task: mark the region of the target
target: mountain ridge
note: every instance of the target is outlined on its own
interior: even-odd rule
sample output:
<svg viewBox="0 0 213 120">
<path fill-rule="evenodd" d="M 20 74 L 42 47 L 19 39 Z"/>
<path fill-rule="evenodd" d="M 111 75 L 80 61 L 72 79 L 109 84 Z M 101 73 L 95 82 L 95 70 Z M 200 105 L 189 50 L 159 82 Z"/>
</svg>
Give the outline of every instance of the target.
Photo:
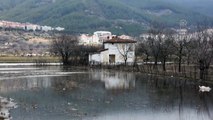
<svg viewBox="0 0 213 120">
<path fill-rule="evenodd" d="M 29 22 L 44 25 L 56 26 L 60 26 L 66 28 L 67 32 L 77 34 L 86 32 L 87 33 L 91 33 L 97 30 L 107 30 L 111 31 L 116 34 L 122 34 L 137 35 L 147 30 L 150 25 L 155 22 L 164 24 L 170 27 L 178 27 L 180 19 L 186 19 L 190 25 L 196 25 L 197 23 L 201 23 L 205 21 L 209 21 L 212 22 L 213 18 L 196 11 L 179 6 L 173 4 L 167 0 L 158 1 L 156 0 L 135 0 L 133 1 L 125 0 L 65 0 L 0 0 L 1 3 L 0 8 L 0 19 L 22 22 Z"/>
</svg>

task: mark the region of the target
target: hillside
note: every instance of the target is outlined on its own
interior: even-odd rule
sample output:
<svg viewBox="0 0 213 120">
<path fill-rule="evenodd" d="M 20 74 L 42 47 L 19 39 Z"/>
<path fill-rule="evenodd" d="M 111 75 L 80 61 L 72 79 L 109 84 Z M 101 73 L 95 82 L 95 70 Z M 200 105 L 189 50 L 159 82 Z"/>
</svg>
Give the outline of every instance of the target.
<svg viewBox="0 0 213 120">
<path fill-rule="evenodd" d="M 38 54 L 44 54 L 47 52 L 49 52 L 49 45 L 52 38 L 50 34 L 46 33 L 31 32 L 17 31 L 6 31 L 0 30 L 0 56 L 5 55 L 22 55 L 31 53 Z"/>
<path fill-rule="evenodd" d="M 85 33 L 83 32 L 91 33 L 97 30 L 109 30 L 116 34 L 126 34 L 137 35 L 146 30 L 149 25 L 154 22 L 163 23 L 171 27 L 178 26 L 181 19 L 186 19 L 190 25 L 195 25 L 199 22 L 208 21 L 212 21 L 213 19 L 209 16 L 200 12 L 194 11 L 192 7 L 182 6 L 179 1 L 177 5 L 166 0 L 158 1 L 160 0 L 136 0 L 132 1 L 128 0 L 0 0 L 0 19 L 22 22 L 29 22 L 44 25 L 49 25 L 54 27 L 59 26 L 66 28 L 67 32 L 72 33 Z"/>
<path fill-rule="evenodd" d="M 180 6 L 186 7 L 193 10 L 197 12 L 208 16 L 213 17 L 213 12 L 212 14 L 213 8 L 213 0 L 174 0 L 170 1 L 172 0 L 167 0 L 167 2 L 174 3 Z"/>
</svg>

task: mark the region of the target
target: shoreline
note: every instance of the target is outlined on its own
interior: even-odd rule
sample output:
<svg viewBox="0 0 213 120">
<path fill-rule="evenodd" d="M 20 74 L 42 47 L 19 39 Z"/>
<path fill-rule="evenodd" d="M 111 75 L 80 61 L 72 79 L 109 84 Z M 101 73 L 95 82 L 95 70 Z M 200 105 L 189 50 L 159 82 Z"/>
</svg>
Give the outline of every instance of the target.
<svg viewBox="0 0 213 120">
<path fill-rule="evenodd" d="M 15 62 L 13 63 L 0 63 L 0 66 L 62 66 L 62 63 L 34 63 L 36 62 L 32 63 L 20 63 L 16 62 L 18 63 Z"/>
<path fill-rule="evenodd" d="M 18 56 L 0 56 L 0 63 L 39 63 L 37 62 L 44 63 L 56 63 L 60 62 L 60 61 L 59 57 L 49 56 L 34 56 L 30 57 Z"/>
</svg>

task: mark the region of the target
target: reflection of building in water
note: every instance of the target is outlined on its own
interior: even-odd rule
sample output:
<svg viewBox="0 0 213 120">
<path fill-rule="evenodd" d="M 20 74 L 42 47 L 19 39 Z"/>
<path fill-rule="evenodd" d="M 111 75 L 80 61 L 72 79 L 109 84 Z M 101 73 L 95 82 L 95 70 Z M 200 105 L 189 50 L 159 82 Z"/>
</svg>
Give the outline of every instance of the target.
<svg viewBox="0 0 213 120">
<path fill-rule="evenodd" d="M 132 73 L 118 72 L 102 71 L 100 72 L 96 72 L 92 74 L 92 78 L 98 80 L 100 80 L 105 83 L 105 88 L 108 89 L 130 89 L 135 87 L 135 75 Z"/>
<path fill-rule="evenodd" d="M 0 81 L 0 92 L 3 93 L 11 92 L 21 90 L 25 90 L 35 88 L 46 88 L 51 86 L 51 79 L 48 77 L 44 78 L 35 78 L 25 79 L 9 80 L 4 80 Z"/>
<path fill-rule="evenodd" d="M 27 84 L 27 88 L 37 88 L 35 87 L 42 88 L 46 88 L 51 86 L 51 83 L 50 78 L 46 77 L 48 78 L 41 78 L 43 79 L 39 78 L 32 78 L 29 80 L 28 80 Z"/>
</svg>

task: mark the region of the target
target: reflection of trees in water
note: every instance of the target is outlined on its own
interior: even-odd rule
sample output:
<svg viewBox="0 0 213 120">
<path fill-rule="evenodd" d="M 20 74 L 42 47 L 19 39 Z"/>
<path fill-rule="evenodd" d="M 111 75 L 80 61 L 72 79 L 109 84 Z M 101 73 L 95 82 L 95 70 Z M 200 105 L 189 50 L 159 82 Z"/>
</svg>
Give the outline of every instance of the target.
<svg viewBox="0 0 213 120">
<path fill-rule="evenodd" d="M 213 113 L 209 110 L 213 108 L 212 103 L 213 99 L 212 98 L 212 94 L 210 93 L 199 93 L 198 87 L 193 81 L 189 81 L 173 78 L 162 78 L 154 76 L 147 76 L 147 86 L 150 91 L 149 95 L 149 99 L 151 104 L 150 106 L 154 111 L 158 110 L 167 112 L 171 111 L 178 110 L 179 114 L 179 119 L 185 119 L 185 115 L 189 114 L 191 113 L 188 113 L 190 109 L 197 111 L 197 115 L 202 117 L 205 118 L 213 120 Z M 198 110 L 194 108 L 199 108 Z M 202 114 L 203 116 L 200 115 Z"/>
<path fill-rule="evenodd" d="M 52 78 L 52 87 L 56 90 L 64 90 L 62 91 L 69 90 L 73 90 L 80 87 L 84 87 L 82 86 L 90 82 L 91 80 L 89 79 L 87 74 L 74 74 L 71 76 L 66 76 L 56 77 Z"/>
<path fill-rule="evenodd" d="M 205 93 L 199 93 L 199 103 L 197 107 L 198 107 L 197 113 L 203 115 L 201 114 L 206 115 L 206 113 L 208 117 L 212 120 L 213 120 L 213 115 L 211 114 L 213 114 L 210 109 L 211 109 L 212 106 L 213 108 L 212 104 L 213 105 L 212 103 L 213 99 L 212 100 L 212 95 L 209 93 L 203 92 Z"/>
<path fill-rule="evenodd" d="M 33 77 L 31 78 L 22 79 L 12 80 L 1 80 L 0 83 L 0 92 L 3 93 L 12 92 L 20 90 L 27 90 L 37 88 L 46 88 L 51 86 L 51 78 L 47 77 L 43 78 L 35 78 L 37 77 L 33 78 Z"/>
</svg>

